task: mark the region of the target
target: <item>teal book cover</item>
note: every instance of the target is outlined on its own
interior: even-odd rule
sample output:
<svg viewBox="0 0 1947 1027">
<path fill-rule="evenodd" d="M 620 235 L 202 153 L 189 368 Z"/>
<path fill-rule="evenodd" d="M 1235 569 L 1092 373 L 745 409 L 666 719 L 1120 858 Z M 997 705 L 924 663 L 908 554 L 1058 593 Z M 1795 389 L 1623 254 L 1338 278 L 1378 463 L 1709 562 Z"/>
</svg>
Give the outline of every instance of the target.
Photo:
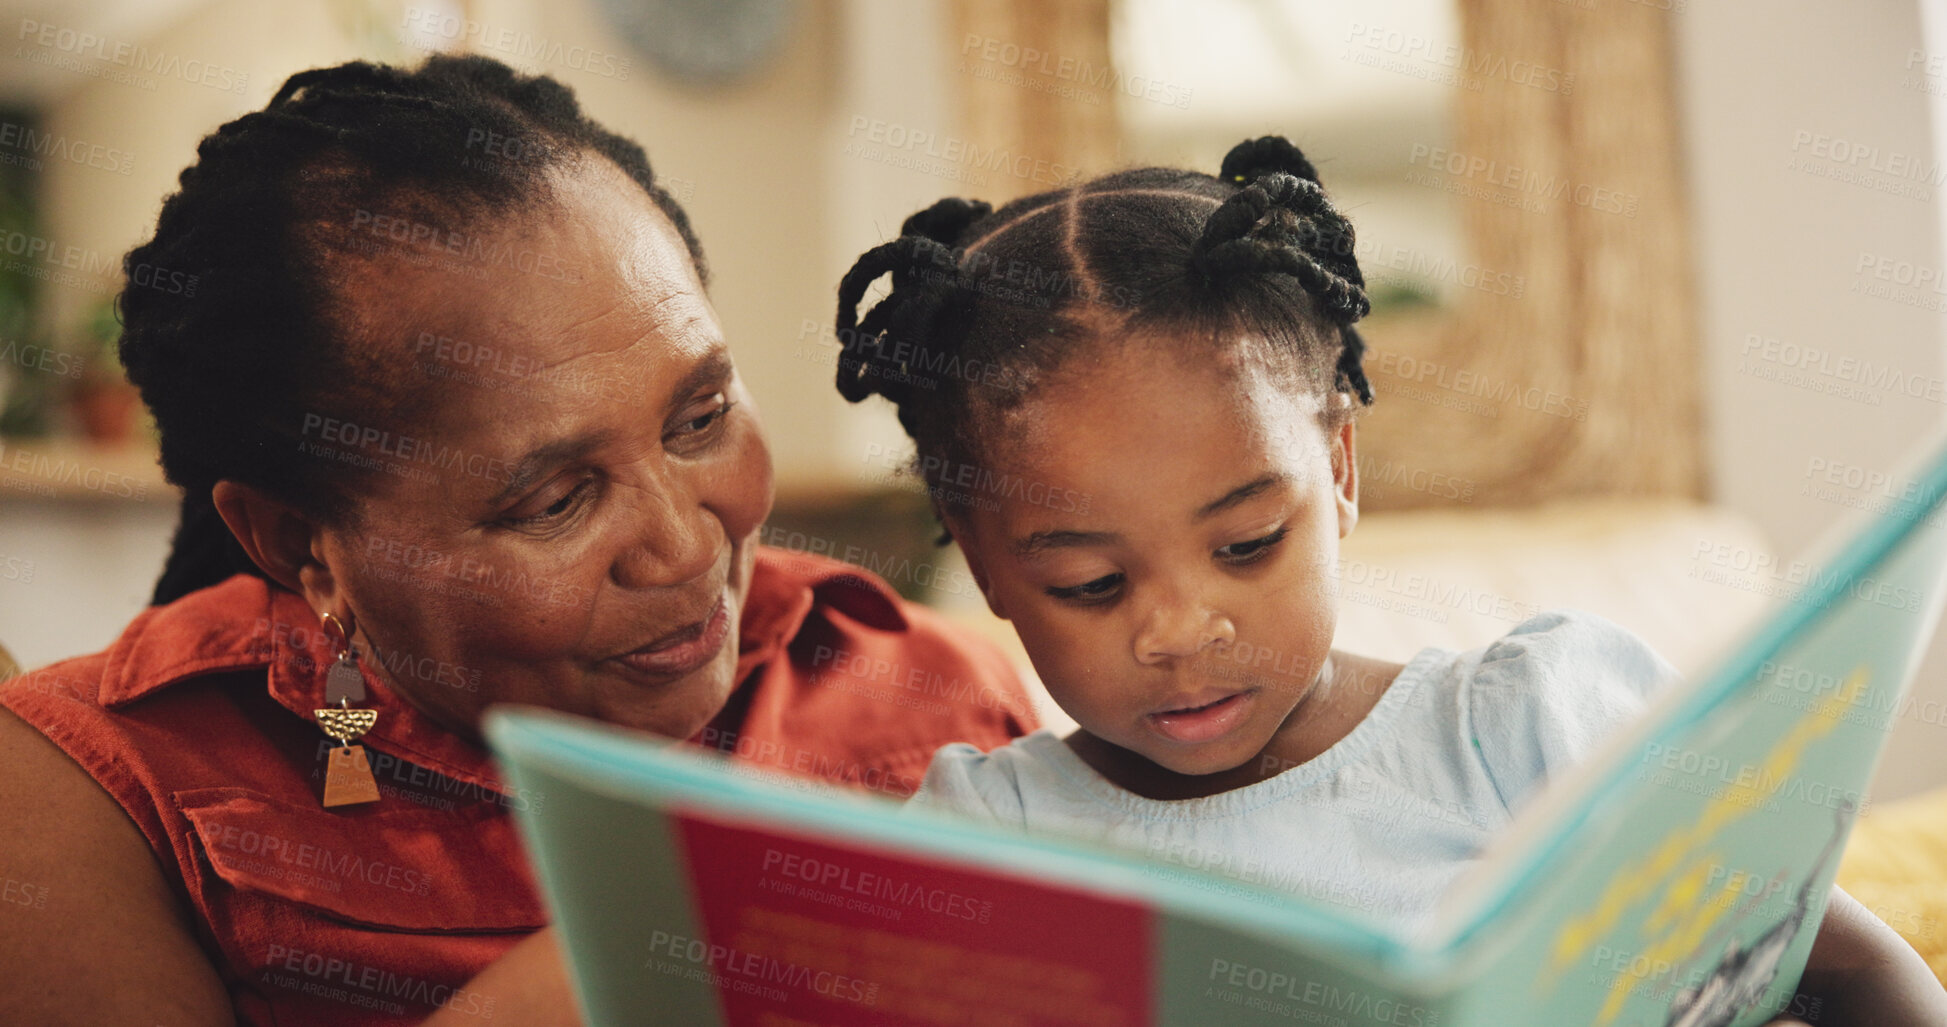
<svg viewBox="0 0 1947 1027">
<path fill-rule="evenodd" d="M 1775 610 L 1570 776 L 1556 782 L 1443 898 L 1426 929 L 1407 939 L 1305 898 L 1059 838 L 1004 832 L 749 770 L 696 750 L 555 713 L 506 707 L 490 715 L 488 738 L 518 786 L 547 798 L 521 820 L 570 959 L 584 1013 L 592 1024 L 929 1024 L 948 1025 L 1305 1024 L 1470 1027 L 1583 1024 L 1622 1027 L 1752 1027 L 1794 1009 L 1794 990 L 1888 728 L 1940 614 L 1947 536 L 1936 523 L 1947 480 L 1946 449 L 1917 470 L 1917 500 L 1858 525 L 1822 558 L 1780 568 L 1792 588 Z"/>
</svg>

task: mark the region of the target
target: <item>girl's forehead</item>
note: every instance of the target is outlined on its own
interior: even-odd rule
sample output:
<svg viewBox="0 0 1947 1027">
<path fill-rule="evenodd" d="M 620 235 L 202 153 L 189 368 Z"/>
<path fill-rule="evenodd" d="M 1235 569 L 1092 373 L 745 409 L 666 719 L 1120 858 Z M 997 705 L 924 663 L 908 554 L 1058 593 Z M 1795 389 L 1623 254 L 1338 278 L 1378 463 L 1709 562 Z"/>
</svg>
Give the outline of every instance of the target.
<svg viewBox="0 0 1947 1027">
<path fill-rule="evenodd" d="M 1016 403 L 975 421 L 979 445 L 994 456 L 1044 463 L 1084 462 L 1134 450 L 1162 455 L 1173 438 L 1196 450 L 1192 442 L 1224 440 L 1245 449 L 1268 447 L 1296 452 L 1321 446 L 1326 397 L 1317 394 L 1278 360 L 1255 345 L 1185 347 L 1160 340 L 1128 340 L 1095 345 L 1056 366 Z"/>
</svg>

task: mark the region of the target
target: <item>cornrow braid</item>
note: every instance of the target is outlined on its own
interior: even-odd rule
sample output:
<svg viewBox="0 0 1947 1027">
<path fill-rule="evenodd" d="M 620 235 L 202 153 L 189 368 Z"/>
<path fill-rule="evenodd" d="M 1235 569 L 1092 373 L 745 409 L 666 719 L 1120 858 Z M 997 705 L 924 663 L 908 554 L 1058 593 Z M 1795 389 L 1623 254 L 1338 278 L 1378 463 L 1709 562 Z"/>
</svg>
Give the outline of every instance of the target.
<svg viewBox="0 0 1947 1027">
<path fill-rule="evenodd" d="M 1243 271 L 1275 271 L 1295 276 L 1323 302 L 1323 310 L 1337 323 L 1352 323 L 1369 312 L 1363 279 L 1352 257 L 1353 227 L 1328 205 L 1318 184 L 1283 173 L 1272 173 L 1243 188 L 1211 215 L 1203 234 L 1191 250 L 1190 265 L 1212 280 Z"/>
<path fill-rule="evenodd" d="M 922 236 L 949 246 L 953 246 L 970 227 L 993 212 L 991 205 L 983 201 L 946 197 L 927 208 L 908 217 L 901 227 L 901 236 Z"/>
<path fill-rule="evenodd" d="M 854 404 L 876 393 L 893 400 L 908 431 L 915 381 L 923 378 L 911 370 L 917 350 L 897 343 L 917 331 L 930 332 L 942 309 L 956 300 L 960 275 L 959 258 L 952 248 L 970 226 L 993 213 L 989 203 L 949 197 L 905 219 L 898 238 L 864 253 L 840 282 L 837 334 L 842 346 L 836 380 L 839 393 Z M 860 319 L 856 310 L 870 284 L 889 272 L 894 277 L 892 294 Z"/>
<path fill-rule="evenodd" d="M 353 470 L 326 461 L 295 459 L 305 412 L 333 411 L 365 424 L 395 404 L 370 355 L 354 352 L 337 312 L 347 259 L 342 230 L 371 209 L 401 208 L 461 225 L 540 207 L 550 196 L 547 171 L 595 156 L 611 162 L 635 182 L 673 223 L 703 278 L 707 273 L 700 246 L 680 205 L 658 184 L 642 148 L 584 117 L 570 89 L 545 76 L 525 76 L 490 58 L 435 56 L 413 70 L 358 61 L 300 72 L 289 77 L 265 108 L 229 122 L 205 138 L 159 214 L 154 235 L 123 258 L 127 283 L 118 298 L 121 359 L 160 427 L 162 469 L 185 492 L 182 516 L 152 602 L 164 603 L 242 570 L 259 574 L 216 513 L 210 492 L 221 479 L 250 484 L 326 520 L 350 516 Z M 173 292 L 138 285 L 154 267 L 180 273 L 194 288 Z M 472 143 L 494 135 L 521 141 L 520 158 L 492 157 Z"/>
<path fill-rule="evenodd" d="M 837 379 L 838 390 L 849 402 L 858 402 L 877 392 L 902 405 L 911 395 L 911 354 L 905 348 L 886 344 L 910 326 L 929 324 L 937 311 L 953 293 L 958 276 L 958 264 L 951 249 L 933 238 L 904 234 L 898 239 L 867 251 L 841 281 L 837 333 L 843 345 Z M 873 281 L 890 272 L 897 301 L 888 300 L 875 305 L 860 321 L 856 307 Z M 925 288 L 918 287 L 918 280 L 930 271 L 946 280 Z"/>
<path fill-rule="evenodd" d="M 1335 366 L 1335 386 L 1369 405 L 1374 398 L 1363 368 L 1364 342 L 1351 325 L 1371 311 L 1354 255 L 1354 233 L 1349 221 L 1330 207 L 1317 183 L 1278 171 L 1253 181 L 1216 212 L 1192 252 L 1191 263 L 1208 280 L 1240 273 L 1273 271 L 1291 275 L 1322 301 L 1322 310 L 1339 326 L 1342 348 Z"/>
<path fill-rule="evenodd" d="M 1374 399 L 1362 366 L 1366 346 L 1352 325 L 1371 309 L 1356 258 L 1354 226 L 1331 204 L 1310 161 L 1286 138 L 1267 136 L 1242 142 L 1225 156 L 1218 176 L 1165 168 L 1137 168 L 990 208 L 976 200 L 946 199 L 906 219 L 901 236 L 864 254 L 840 282 L 837 327 L 843 344 L 836 387 L 850 403 L 878 393 L 892 400 L 917 449 L 937 506 L 951 507 L 969 498 L 933 479 L 979 460 L 973 420 L 1013 405 L 1080 342 L 1106 329 L 1208 340 L 1213 347 L 1241 337 L 1261 338 L 1315 389 L 1354 395 L 1362 405 Z M 890 273 L 892 290 L 861 317 L 857 309 L 870 285 Z"/>
<path fill-rule="evenodd" d="M 1335 388 L 1355 395 L 1365 406 L 1373 403 L 1372 389 L 1363 369 L 1365 343 L 1352 324 L 1371 311 L 1354 253 L 1356 240 L 1352 225 L 1327 201 L 1314 166 L 1284 137 L 1266 136 L 1241 143 L 1226 156 L 1219 174 L 1224 180 L 1246 186 L 1214 215 L 1192 256 L 1193 264 L 1208 277 L 1261 269 L 1274 269 L 1296 276 L 1326 302 L 1325 309 L 1339 327 L 1341 350 L 1335 365 Z"/>
</svg>

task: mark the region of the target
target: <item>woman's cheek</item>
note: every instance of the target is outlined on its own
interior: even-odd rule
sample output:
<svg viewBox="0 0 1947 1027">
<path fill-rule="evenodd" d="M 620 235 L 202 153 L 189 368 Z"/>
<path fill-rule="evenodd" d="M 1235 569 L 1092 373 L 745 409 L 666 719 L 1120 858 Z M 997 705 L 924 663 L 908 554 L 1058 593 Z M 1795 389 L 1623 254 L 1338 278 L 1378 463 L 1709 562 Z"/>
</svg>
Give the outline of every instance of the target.
<svg viewBox="0 0 1947 1027">
<path fill-rule="evenodd" d="M 740 404 L 722 451 L 724 455 L 712 476 L 711 495 L 705 504 L 716 511 L 731 544 L 743 542 L 756 532 L 770 515 L 774 499 L 774 484 L 771 457 L 762 433 L 761 424 L 754 411 L 744 412 Z"/>
<path fill-rule="evenodd" d="M 491 588 L 479 589 L 490 597 L 472 616 L 492 628 L 479 634 L 479 641 L 492 647 L 498 638 L 518 644 L 525 653 L 545 655 L 564 651 L 585 632 L 614 554 L 628 543 L 627 524 L 606 502 L 589 511 L 590 517 L 570 530 L 550 539 L 502 538 L 476 553 L 482 574 L 492 574 Z"/>
<path fill-rule="evenodd" d="M 587 601 L 590 589 L 606 574 L 607 556 L 626 544 L 624 521 L 609 496 L 602 499 L 570 530 L 548 539 L 506 539 L 488 558 L 517 571 L 513 578 L 529 578 L 539 586 L 523 598 L 546 598 L 554 605 L 576 605 L 576 597 Z"/>
</svg>

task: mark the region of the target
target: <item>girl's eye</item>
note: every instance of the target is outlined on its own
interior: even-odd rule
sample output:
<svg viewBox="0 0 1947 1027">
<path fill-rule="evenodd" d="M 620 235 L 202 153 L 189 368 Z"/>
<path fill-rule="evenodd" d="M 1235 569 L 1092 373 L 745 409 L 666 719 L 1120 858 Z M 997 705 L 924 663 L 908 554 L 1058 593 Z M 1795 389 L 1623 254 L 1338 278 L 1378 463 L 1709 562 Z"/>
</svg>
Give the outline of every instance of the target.
<svg viewBox="0 0 1947 1027">
<path fill-rule="evenodd" d="M 563 521 L 577 510 L 588 497 L 595 486 L 594 478 L 586 478 L 539 513 L 531 515 L 505 518 L 503 523 L 514 527 L 531 529 L 548 528 Z"/>
<path fill-rule="evenodd" d="M 1248 564 L 1262 558 L 1278 545 L 1288 533 L 1288 526 L 1284 526 L 1263 537 L 1220 547 L 1215 553 L 1219 558 L 1234 565 Z"/>
<path fill-rule="evenodd" d="M 1075 586 L 1061 587 L 1049 587 L 1045 589 L 1046 594 L 1059 600 L 1083 604 L 1097 603 L 1112 597 L 1122 581 L 1123 576 L 1119 573 L 1104 576 Z"/>
</svg>

